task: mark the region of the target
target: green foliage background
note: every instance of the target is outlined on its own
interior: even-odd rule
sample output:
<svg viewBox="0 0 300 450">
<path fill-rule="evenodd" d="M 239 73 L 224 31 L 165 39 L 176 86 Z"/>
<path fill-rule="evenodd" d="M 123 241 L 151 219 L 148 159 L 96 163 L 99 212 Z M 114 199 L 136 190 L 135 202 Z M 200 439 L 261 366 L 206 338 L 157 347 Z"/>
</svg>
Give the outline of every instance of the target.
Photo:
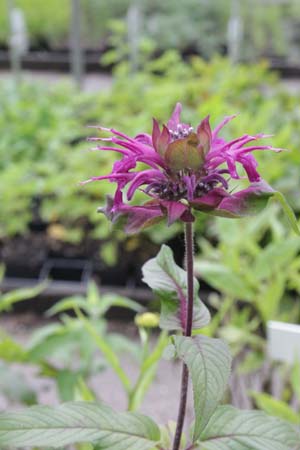
<svg viewBox="0 0 300 450">
<path fill-rule="evenodd" d="M 155 41 L 155 47 L 161 51 L 171 48 L 175 48 L 184 52 L 193 50 L 198 52 L 205 57 L 210 57 L 217 52 L 224 52 L 226 48 L 228 20 L 231 14 L 231 0 L 186 0 L 182 2 L 150 0 L 112 0 L 108 1 L 92 0 L 81 0 L 82 22 L 82 37 L 86 46 L 101 48 L 106 45 L 111 33 L 111 23 L 116 20 L 125 21 L 129 5 L 135 2 L 141 12 L 140 36 Z M 243 38 L 241 44 L 241 54 L 243 59 L 252 60 L 261 55 L 288 57 L 293 61 L 294 56 L 299 54 L 299 37 L 300 9 L 298 0 L 291 0 L 280 2 L 273 0 L 244 0 L 237 3 L 243 26 Z M 49 2 L 44 2 L 37 0 L 15 0 L 15 5 L 23 10 L 26 20 L 31 44 L 34 46 L 42 44 L 52 48 L 68 46 L 70 21 L 70 0 L 53 0 Z M 0 0 L 0 43 L 7 44 L 9 27 L 6 0 Z"/>
<path fill-rule="evenodd" d="M 88 152 L 90 145 L 84 141 L 87 136 L 96 133 L 86 126 L 97 124 L 114 127 L 132 136 L 142 131 L 151 132 L 152 116 L 163 122 L 167 119 L 175 103 L 181 101 L 184 107 L 184 120 L 196 124 L 204 116 L 211 113 L 211 121 L 214 126 L 226 115 L 240 113 L 223 132 L 228 139 L 246 133 L 252 134 L 262 132 L 275 135 L 271 138 L 272 145 L 290 150 L 276 155 L 271 152 L 257 152 L 261 172 L 266 180 L 284 193 L 296 211 L 300 211 L 298 170 L 300 159 L 299 146 L 300 142 L 299 129 L 300 113 L 299 96 L 290 94 L 283 90 L 275 74 L 270 72 L 265 64 L 232 66 L 227 60 L 219 57 L 208 63 L 196 56 L 186 63 L 175 51 L 168 51 L 160 58 L 145 64 L 143 70 L 132 75 L 126 62 L 117 66 L 111 91 L 94 94 L 81 94 L 68 85 L 47 87 L 41 84 L 23 84 L 17 90 L 10 84 L 2 82 L 0 86 L 1 109 L 0 124 L 1 131 L 0 152 L 1 179 L 0 184 L 1 207 L 0 214 L 0 234 L 2 238 L 25 232 L 34 215 L 33 205 L 37 198 L 41 204 L 40 213 L 43 220 L 48 223 L 62 224 L 66 230 L 64 239 L 79 243 L 85 234 L 95 238 L 106 238 L 110 232 L 110 227 L 105 218 L 96 213 L 96 208 L 104 202 L 105 194 L 112 191 L 112 185 L 107 182 L 92 183 L 84 187 L 79 185 L 80 181 L 109 172 L 116 156 L 107 152 Z M 146 232 L 154 242 L 161 242 L 175 235 L 179 229 L 176 225 L 168 230 L 165 225 Z M 199 220 L 196 225 L 201 230 L 203 221 Z M 117 230 L 117 236 L 121 239 L 123 234 Z"/>
</svg>

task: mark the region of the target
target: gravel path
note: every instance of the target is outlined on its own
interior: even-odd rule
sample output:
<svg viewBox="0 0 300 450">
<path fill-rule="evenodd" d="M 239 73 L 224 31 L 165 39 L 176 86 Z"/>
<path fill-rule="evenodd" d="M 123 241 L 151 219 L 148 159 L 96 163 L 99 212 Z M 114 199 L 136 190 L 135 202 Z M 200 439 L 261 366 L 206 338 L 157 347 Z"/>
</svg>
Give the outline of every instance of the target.
<svg viewBox="0 0 300 450">
<path fill-rule="evenodd" d="M 68 73 L 53 72 L 41 71 L 32 71 L 24 70 L 22 73 L 22 78 L 26 81 L 35 81 L 47 83 L 51 85 L 56 84 L 60 82 L 71 82 L 72 79 Z M 110 89 L 112 82 L 112 76 L 108 74 L 102 73 L 91 73 L 86 75 L 83 81 L 82 89 L 86 92 L 93 92 L 104 91 Z M 0 70 L 0 80 L 6 80 L 11 79 L 11 72 L 7 70 Z"/>
<path fill-rule="evenodd" d="M 100 73 L 89 73 L 85 75 L 83 82 L 82 89 L 86 92 L 97 92 L 103 90 L 107 90 L 111 87 L 113 80 L 112 76 L 106 73 L 98 72 Z M 27 81 L 38 81 L 53 84 L 64 81 L 71 81 L 72 79 L 69 73 L 41 71 L 35 71 L 23 70 L 22 75 L 23 79 Z M 300 79 L 296 78 L 294 79 L 287 79 L 281 80 L 282 86 L 288 90 L 292 94 L 300 93 Z M 11 78 L 11 72 L 7 70 L 0 70 L 0 81 Z"/>
</svg>

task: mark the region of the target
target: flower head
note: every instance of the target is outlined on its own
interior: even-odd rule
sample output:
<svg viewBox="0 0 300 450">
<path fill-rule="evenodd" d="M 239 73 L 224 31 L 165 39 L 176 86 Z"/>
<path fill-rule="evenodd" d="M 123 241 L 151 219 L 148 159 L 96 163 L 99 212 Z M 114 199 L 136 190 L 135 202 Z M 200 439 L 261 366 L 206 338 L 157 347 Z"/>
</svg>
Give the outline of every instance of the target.
<svg viewBox="0 0 300 450">
<path fill-rule="evenodd" d="M 123 157 L 115 163 L 110 174 L 93 177 L 88 181 L 108 179 L 117 185 L 114 197 L 108 196 L 106 206 L 99 209 L 113 222 L 123 215 L 127 217 L 127 232 L 133 233 L 167 217 L 169 226 L 178 219 L 185 222 L 194 220 L 193 209 L 216 215 L 234 218 L 253 214 L 263 208 L 274 191 L 260 176 L 257 170 L 257 162 L 251 152 L 258 150 L 272 150 L 277 152 L 282 150 L 265 145 L 257 145 L 257 140 L 269 136 L 261 134 L 252 136 L 246 134 L 228 142 L 218 136 L 221 129 L 236 116 L 227 116 L 213 131 L 210 126 L 209 117 L 204 118 L 196 128 L 180 121 L 181 106 L 178 102 L 167 124 L 161 127 L 154 118 L 152 134 L 140 134 L 133 138 L 113 129 L 98 128 L 111 132 L 111 138 L 89 138 L 93 141 L 102 141 L 102 145 L 94 149 L 106 151 L 116 151 Z M 229 190 L 229 181 L 246 177 L 249 182 L 249 188 L 238 191 Z M 129 204 L 137 190 L 143 191 L 150 199 L 142 205 L 133 205 Z M 148 168 L 137 170 L 137 163 L 143 163 Z M 238 165 L 245 169 L 242 177 L 238 171 Z"/>
</svg>

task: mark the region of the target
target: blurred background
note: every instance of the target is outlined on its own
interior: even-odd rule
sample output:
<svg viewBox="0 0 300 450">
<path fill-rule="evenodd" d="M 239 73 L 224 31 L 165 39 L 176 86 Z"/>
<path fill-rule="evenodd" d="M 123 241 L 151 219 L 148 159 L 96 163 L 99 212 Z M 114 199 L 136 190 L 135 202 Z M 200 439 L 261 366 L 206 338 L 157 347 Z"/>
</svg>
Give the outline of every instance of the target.
<svg viewBox="0 0 300 450">
<path fill-rule="evenodd" d="M 0 408 L 22 403 L 51 402 L 57 396 L 63 400 L 94 395 L 89 380 L 100 371 L 109 385 L 109 359 L 104 350 L 91 339 L 91 331 L 78 315 L 67 315 L 66 311 L 83 309 L 92 325 L 113 351 L 126 354 L 124 364 L 135 374 L 130 357 L 141 363 L 137 340 L 145 338 L 145 326 L 131 322 L 140 305 L 156 313 L 157 305 L 141 280 L 141 264 L 157 253 L 161 243 L 167 243 L 173 248 L 178 265 L 183 261 L 183 238 L 180 224 L 172 226 L 158 225 L 138 235 L 128 237 L 96 211 L 112 188 L 107 182 L 93 183 L 83 187 L 78 182 L 110 171 L 115 155 L 88 151 L 87 136 L 92 135 L 88 125 L 100 124 L 122 130 L 129 135 L 151 131 L 152 116 L 165 122 L 177 100 L 184 105 L 184 122 L 198 123 L 200 118 L 210 113 L 213 126 L 225 115 L 241 113 L 224 131 L 226 138 L 262 132 L 273 135 L 272 145 L 290 150 L 276 155 L 261 152 L 257 156 L 263 176 L 271 185 L 284 193 L 299 218 L 300 211 L 300 4 L 299 0 L 186 0 L 182 1 L 132 0 L 0 0 L 0 254 L 1 258 L 0 337 Z M 233 404 L 243 407 L 259 407 L 295 423 L 300 423 L 300 366 L 296 359 L 276 361 L 267 356 L 267 324 L 269 320 L 300 324 L 300 240 L 290 229 L 279 206 L 273 202 L 259 216 L 245 222 L 210 218 L 199 215 L 196 224 L 196 272 L 201 284 L 202 296 L 215 318 L 205 332 L 212 336 L 221 336 L 230 344 L 235 360 L 230 397 Z M 166 395 L 166 410 L 176 410 L 167 403 L 168 393 L 172 386 L 168 369 L 163 366 L 150 397 L 154 403 Z M 128 334 L 127 340 L 117 337 L 121 327 Z M 150 331 L 146 335 L 160 340 L 155 330 Z M 100 358 L 95 362 L 92 355 L 100 348 Z M 83 358 L 74 368 L 74 355 Z M 45 319 L 44 312 L 61 299 L 50 311 Z M 122 395 L 112 399 L 118 404 Z"/>
</svg>

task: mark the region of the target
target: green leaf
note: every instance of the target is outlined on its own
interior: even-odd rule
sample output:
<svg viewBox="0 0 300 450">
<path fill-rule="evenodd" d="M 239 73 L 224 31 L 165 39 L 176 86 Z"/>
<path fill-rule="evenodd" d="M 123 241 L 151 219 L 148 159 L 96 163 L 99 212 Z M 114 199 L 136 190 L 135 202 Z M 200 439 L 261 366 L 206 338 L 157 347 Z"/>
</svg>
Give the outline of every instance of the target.
<svg viewBox="0 0 300 450">
<path fill-rule="evenodd" d="M 174 336 L 173 340 L 178 357 L 182 359 L 188 367 L 192 379 L 194 400 L 195 417 L 194 436 L 193 438 L 194 442 L 198 440 L 202 431 L 207 424 L 211 416 L 223 398 L 230 374 L 232 360 L 227 345 L 222 341 L 218 339 L 214 339 L 204 336 L 199 335 L 194 337 L 190 337 Z"/>
<path fill-rule="evenodd" d="M 262 318 L 265 322 L 277 316 L 279 311 L 281 299 L 283 298 L 285 292 L 286 284 L 286 273 L 277 273 L 274 277 L 261 284 L 260 291 L 255 300 L 256 306 L 258 310 L 261 314 Z"/>
<path fill-rule="evenodd" d="M 24 374 L 20 371 L 14 370 L 5 364 L 0 363 L 0 376 L 1 394 L 5 395 L 10 401 L 22 403 L 27 405 L 31 405 L 37 403 L 37 398 L 36 394 L 30 386 L 29 386 L 24 378 Z"/>
<path fill-rule="evenodd" d="M 275 416 L 295 424 L 300 424 L 300 414 L 298 414 L 290 407 L 284 402 L 280 400 L 276 399 L 270 395 L 266 393 L 251 392 L 251 396 L 255 399 L 256 404 L 258 408 L 273 416 Z"/>
<path fill-rule="evenodd" d="M 126 297 L 114 294 L 106 294 L 102 296 L 102 297 L 99 304 L 99 310 L 101 311 L 102 315 L 106 313 L 111 307 L 120 307 L 130 309 L 133 311 L 138 312 L 142 312 L 144 309 L 144 307 L 138 303 Z"/>
<path fill-rule="evenodd" d="M 90 389 L 85 381 L 81 375 L 79 378 L 78 376 L 78 380 L 75 391 L 75 400 L 80 401 L 90 402 L 94 402 L 96 401 L 96 397 L 93 391 Z"/>
<path fill-rule="evenodd" d="M 70 401 L 75 399 L 74 395 L 76 386 L 77 385 L 79 376 L 78 373 L 72 371 L 67 369 L 63 369 L 58 371 L 56 379 L 57 385 L 57 387 L 61 401 L 65 402 L 66 401 Z"/>
<path fill-rule="evenodd" d="M 5 271 L 5 266 L 2 264 L 0 264 L 0 281 L 1 283 L 4 277 Z"/>
<path fill-rule="evenodd" d="M 84 443 L 95 442 L 101 449 L 118 450 L 128 449 L 133 450 L 151 450 L 160 439 L 160 431 L 156 424 L 149 418 L 140 414 L 132 413 L 116 413 L 107 405 L 84 402 L 69 402 L 57 407 L 35 406 L 19 412 L 5 413 L 0 414 L 0 448 L 13 447 L 21 447 L 46 446 L 52 448 L 63 447 L 73 443 Z"/>
<path fill-rule="evenodd" d="M 113 293 L 108 293 L 101 296 L 97 286 L 95 282 L 90 282 L 88 288 L 88 292 L 87 296 L 89 305 L 92 306 L 96 309 L 98 315 L 102 316 L 112 307 L 118 307 L 127 308 L 132 310 L 136 312 L 141 312 L 144 308 L 138 303 L 126 297 L 118 295 Z"/>
<path fill-rule="evenodd" d="M 300 361 L 298 360 L 297 360 L 294 365 L 291 372 L 291 381 L 292 387 L 298 398 L 298 399 L 300 403 L 300 382 L 299 384 L 300 376 Z"/>
<path fill-rule="evenodd" d="M 11 338 L 11 337 L 1 330 L 0 333 L 0 359 L 1 359 L 8 362 L 22 362 L 26 360 L 27 358 L 27 351 L 18 343 Z"/>
<path fill-rule="evenodd" d="M 286 200 L 283 194 L 282 193 L 278 191 L 274 193 L 273 198 L 278 201 L 281 205 L 284 212 L 287 217 L 290 224 L 292 228 L 295 232 L 296 234 L 300 235 L 300 231 L 298 225 L 294 212 Z"/>
<path fill-rule="evenodd" d="M 129 399 L 129 403 L 128 410 L 136 410 L 140 405 L 145 395 L 155 376 L 157 371 L 157 367 L 166 346 L 169 341 L 169 338 L 166 332 L 162 331 L 156 345 L 151 353 L 144 360 L 140 369 L 140 374 L 131 392 Z"/>
<path fill-rule="evenodd" d="M 145 263 L 142 269 L 143 275 L 143 281 L 154 291 L 161 301 L 161 312 L 160 327 L 169 330 L 181 330 L 184 328 L 187 304 L 187 273 L 175 263 L 172 251 L 168 246 L 163 245 L 156 258 L 151 259 Z M 210 320 L 210 315 L 208 310 L 198 297 L 199 285 L 198 281 L 194 277 L 194 309 L 193 328 L 198 329 L 207 325 Z"/>
<path fill-rule="evenodd" d="M 74 331 L 66 329 L 58 324 L 57 331 L 54 323 L 49 325 L 39 330 L 34 336 L 28 348 L 28 357 L 31 362 L 36 362 L 53 357 L 60 358 L 65 362 L 70 360 L 72 351 L 76 348 L 79 342 L 79 334 Z M 53 324 L 53 332 L 51 329 Z"/>
<path fill-rule="evenodd" d="M 77 316 L 80 320 L 91 337 L 92 337 L 95 344 L 99 349 L 107 362 L 115 372 L 119 378 L 127 392 L 130 392 L 131 386 L 131 382 L 130 380 L 122 368 L 119 359 L 117 355 L 111 348 L 104 338 L 98 331 L 90 320 L 86 319 L 80 311 L 81 310 L 76 309 Z"/>
<path fill-rule="evenodd" d="M 4 311 L 8 311 L 11 307 L 15 303 L 29 299 L 34 297 L 40 294 L 45 288 L 47 284 L 48 283 L 44 282 L 32 288 L 24 288 L 12 291 L 5 294 L 0 297 L 0 312 Z"/>
<path fill-rule="evenodd" d="M 200 275 L 198 276 L 203 279 L 214 288 L 231 296 L 251 301 L 253 298 L 253 290 L 247 284 L 245 279 L 241 278 L 240 274 L 236 273 L 230 268 L 222 264 L 208 261 L 195 261 L 195 267 L 196 273 Z"/>
<path fill-rule="evenodd" d="M 220 406 L 214 413 L 205 429 L 201 435 L 199 444 L 194 450 L 288 450 L 300 450 L 300 437 L 295 428 L 286 422 L 271 417 L 262 412 L 254 411 L 245 411 L 236 409 L 230 406 Z"/>
<path fill-rule="evenodd" d="M 86 312 L 90 311 L 89 310 L 86 299 L 84 297 L 80 296 L 73 296 L 61 300 L 47 310 L 46 315 L 46 316 L 50 317 L 59 313 L 74 309 L 76 307 L 80 308 Z"/>
<path fill-rule="evenodd" d="M 269 277 L 277 270 L 285 271 L 287 265 L 291 264 L 291 263 L 299 250 L 300 246 L 300 239 L 294 237 L 277 242 L 273 242 L 260 251 L 256 258 L 255 262 L 253 266 L 253 271 L 258 280 Z"/>
<path fill-rule="evenodd" d="M 79 308 L 87 314 L 91 316 L 100 317 L 104 316 L 107 311 L 112 307 L 118 307 L 127 308 L 140 313 L 144 308 L 138 303 L 126 297 L 125 297 L 111 293 L 101 295 L 95 282 L 90 282 L 88 286 L 87 297 L 79 296 L 72 296 L 61 300 L 47 311 L 47 315 L 50 316 L 66 311 Z"/>
</svg>

